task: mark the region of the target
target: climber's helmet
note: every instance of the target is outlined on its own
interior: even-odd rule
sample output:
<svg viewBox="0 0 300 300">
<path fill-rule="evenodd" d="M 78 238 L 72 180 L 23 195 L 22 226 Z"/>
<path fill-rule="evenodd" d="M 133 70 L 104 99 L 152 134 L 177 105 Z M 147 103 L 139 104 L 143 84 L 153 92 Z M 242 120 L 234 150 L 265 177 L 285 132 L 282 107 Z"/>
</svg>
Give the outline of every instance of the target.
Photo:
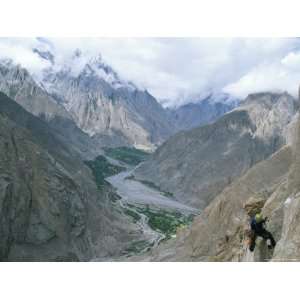
<svg viewBox="0 0 300 300">
<path fill-rule="evenodd" d="M 259 223 L 263 221 L 263 217 L 261 213 L 257 213 L 255 216 L 255 220 L 258 224 Z"/>
</svg>

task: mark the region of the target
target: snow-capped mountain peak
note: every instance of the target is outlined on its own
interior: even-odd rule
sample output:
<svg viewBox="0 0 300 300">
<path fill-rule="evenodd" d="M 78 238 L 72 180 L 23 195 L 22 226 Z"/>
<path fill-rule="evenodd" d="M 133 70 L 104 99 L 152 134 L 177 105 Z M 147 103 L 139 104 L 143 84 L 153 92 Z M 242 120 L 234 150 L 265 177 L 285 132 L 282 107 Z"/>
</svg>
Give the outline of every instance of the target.
<svg viewBox="0 0 300 300">
<path fill-rule="evenodd" d="M 128 81 L 121 79 L 116 71 L 109 65 L 104 62 L 101 53 L 99 53 L 99 54 L 89 59 L 83 70 L 83 74 L 84 73 L 87 75 L 95 75 L 102 79 L 116 89 L 121 88 L 127 88 L 131 90 L 133 90 L 137 89 L 135 85 L 132 83 Z"/>
<path fill-rule="evenodd" d="M 48 65 L 43 71 L 43 78 L 40 85 L 47 86 L 47 80 L 51 77 L 55 77 L 58 73 L 60 77 L 64 74 L 65 76 L 78 77 L 92 77 L 97 78 L 104 81 L 110 85 L 114 89 L 125 88 L 132 91 L 138 88 L 131 82 L 121 79 L 118 74 L 111 66 L 104 62 L 101 53 L 91 57 L 91 56 L 84 54 L 82 50 L 78 48 L 74 50 L 69 59 L 65 60 L 61 63 L 56 58 L 54 52 L 51 51 L 43 46 L 41 48 L 37 47 L 32 49 L 33 53 L 39 56 L 39 58 L 50 63 Z"/>
<path fill-rule="evenodd" d="M 203 101 L 206 101 L 212 104 L 219 103 L 235 105 L 237 105 L 240 101 L 241 100 L 227 93 L 222 92 L 218 91 L 208 91 L 208 92 L 197 95 L 191 96 L 189 100 L 188 99 L 188 103 L 199 103 Z"/>
</svg>

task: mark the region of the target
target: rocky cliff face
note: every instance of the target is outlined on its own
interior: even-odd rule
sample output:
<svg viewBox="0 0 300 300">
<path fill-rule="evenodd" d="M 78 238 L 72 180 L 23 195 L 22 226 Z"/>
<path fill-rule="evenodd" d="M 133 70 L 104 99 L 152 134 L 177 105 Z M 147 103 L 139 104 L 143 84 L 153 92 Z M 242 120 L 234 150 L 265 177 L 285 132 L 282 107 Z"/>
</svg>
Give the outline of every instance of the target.
<svg viewBox="0 0 300 300">
<path fill-rule="evenodd" d="M 240 107 L 225 115 L 215 123 L 177 134 L 164 143 L 154 154 L 151 159 L 140 166 L 136 171 L 136 177 L 153 182 L 164 190 L 174 193 L 178 200 L 203 209 L 211 201 L 228 185 L 236 178 L 244 173 L 256 163 L 267 158 L 281 147 L 287 143 L 287 132 L 292 131 L 294 120 L 298 107 L 294 98 L 287 94 L 279 94 L 263 93 L 249 96 Z"/>
<path fill-rule="evenodd" d="M 43 88 L 38 85 L 26 69 L 14 64 L 10 61 L 0 61 L 0 91 L 4 93 L 19 104 L 30 113 L 43 119 L 54 129 L 58 131 L 71 146 L 83 157 L 93 157 L 100 153 L 100 145 L 90 139 L 90 137 L 79 129 L 66 109 L 50 96 Z"/>
<path fill-rule="evenodd" d="M 27 70 L 18 65 L 14 65 L 12 61 L 6 60 L 8 61 L 0 61 L 0 90 L 18 103 L 24 108 L 28 111 L 37 116 L 43 116 L 45 120 L 49 121 L 55 117 L 59 117 L 67 119 L 71 119 L 71 117 L 66 110 L 53 99 L 40 87 L 36 83 L 31 76 Z"/>
<path fill-rule="evenodd" d="M 152 149 L 158 144 L 162 143 L 174 130 L 166 111 L 162 107 L 147 91 L 142 91 L 137 88 L 131 83 L 123 81 L 119 78 L 116 72 L 102 61 L 101 56 L 89 61 L 74 73 L 73 65 L 63 66 L 58 68 L 46 69 L 42 83 L 46 90 L 51 94 L 70 112 L 78 127 L 95 139 L 99 139 L 107 146 L 111 146 L 130 145 L 139 148 Z M 74 59 L 73 64 L 77 65 L 76 60 L 80 59 L 81 55 L 77 50 L 77 55 L 74 55 Z"/>
<path fill-rule="evenodd" d="M 250 198 L 258 198 L 264 197 L 264 214 L 270 217 L 269 230 L 274 233 L 274 237 L 278 242 L 282 228 L 284 203 L 288 196 L 285 186 L 288 178 L 288 173 L 289 169 L 292 164 L 292 154 L 290 146 L 286 146 L 268 159 L 259 163 L 252 168 L 243 176 L 235 181 L 230 185 L 212 201 L 209 205 L 195 220 L 191 228 L 183 230 L 178 233 L 178 237 L 172 241 L 172 244 L 165 244 L 153 254 L 153 260 L 206 261 L 245 261 L 264 260 L 266 257 L 261 256 L 260 246 L 256 247 L 255 253 L 251 254 L 247 248 L 245 231 L 248 227 L 249 219 L 244 206 L 248 203 Z"/>
<path fill-rule="evenodd" d="M 53 260 L 88 260 L 96 256 L 107 256 L 118 255 L 128 243 L 133 235 L 137 234 L 137 228 L 114 207 L 113 201 L 115 196 L 112 190 L 107 186 L 101 193 L 97 188 L 90 171 L 77 157 L 73 150 L 58 137 L 56 132 L 43 121 L 27 112 L 11 99 L 0 93 L 0 237 L 0 260 L 5 261 L 27 260 L 31 261 L 40 260 L 44 261 Z"/>
<path fill-rule="evenodd" d="M 292 190 L 290 185 L 295 171 L 294 156 L 290 147 L 286 146 L 267 160 L 260 163 L 253 167 L 241 178 L 228 187 L 218 196 L 213 201 L 194 222 L 191 228 L 179 233 L 178 238 L 171 243 L 163 245 L 160 249 L 152 253 L 154 260 L 215 261 L 300 261 L 299 219 L 300 213 L 299 186 Z M 246 231 L 249 227 L 249 218 L 245 210 L 245 205 L 253 199 L 261 199 L 263 194 L 262 213 L 269 218 L 267 229 L 272 232 L 277 243 L 275 250 L 269 250 L 262 239 L 257 239 L 255 251 L 251 253 L 248 248 Z"/>
<path fill-rule="evenodd" d="M 190 228 L 179 230 L 176 239 L 171 240 L 153 251 L 146 257 L 139 257 L 138 260 L 179 261 L 300 261 L 300 241 L 299 237 L 300 229 L 300 186 L 299 182 L 300 174 L 299 164 L 300 160 L 300 120 L 297 115 L 296 125 L 293 131 L 292 144 L 284 146 L 269 158 L 256 164 L 243 175 L 228 186 L 216 197 L 194 221 Z M 249 214 L 255 211 L 256 207 L 262 208 L 263 215 L 268 217 L 267 228 L 274 236 L 277 243 L 275 249 L 270 250 L 261 238 L 257 238 L 255 251 L 250 253 L 248 246 Z"/>
</svg>

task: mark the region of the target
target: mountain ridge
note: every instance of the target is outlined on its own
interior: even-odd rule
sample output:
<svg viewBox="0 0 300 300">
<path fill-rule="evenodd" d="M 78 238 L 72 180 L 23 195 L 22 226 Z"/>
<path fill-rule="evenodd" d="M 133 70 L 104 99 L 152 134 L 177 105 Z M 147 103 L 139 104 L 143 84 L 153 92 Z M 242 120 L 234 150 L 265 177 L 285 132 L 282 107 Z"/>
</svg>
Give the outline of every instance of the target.
<svg viewBox="0 0 300 300">
<path fill-rule="evenodd" d="M 165 190 L 174 193 L 178 200 L 203 208 L 219 193 L 238 176 L 244 173 L 256 163 L 267 158 L 287 142 L 287 131 L 292 130 L 293 118 L 298 110 L 298 104 L 294 98 L 286 94 L 277 94 L 276 101 L 269 106 L 273 93 L 268 96 L 258 94 L 253 96 L 258 101 L 248 100 L 237 108 L 223 116 L 214 123 L 178 133 L 173 136 L 157 149 L 155 153 L 135 171 L 135 175 L 138 179 L 151 181 Z"/>
<path fill-rule="evenodd" d="M 93 259 L 96 255 L 109 257 L 120 254 L 130 243 L 131 238 L 140 236 L 138 228 L 113 205 L 116 196 L 109 186 L 99 191 L 90 170 L 81 160 L 72 149 L 61 140 L 49 125 L 39 118 L 29 113 L 14 101 L 0 92 L 0 171 L 0 232 L 1 236 L 0 247 L 0 261 L 85 261 Z"/>
<path fill-rule="evenodd" d="M 180 130 L 188 130 L 200 126 L 212 123 L 222 116 L 226 113 L 234 109 L 239 105 L 239 101 L 235 99 L 230 99 L 229 95 L 216 95 L 212 94 L 207 97 L 203 98 L 197 101 L 192 101 L 186 104 L 184 104 L 178 107 L 168 109 L 172 118 L 174 119 L 174 122 Z"/>
<path fill-rule="evenodd" d="M 70 112 L 78 127 L 95 139 L 104 136 L 106 140 L 110 140 L 110 144 L 119 146 L 127 142 L 126 146 L 132 145 L 138 148 L 152 149 L 159 144 L 173 132 L 173 128 L 165 111 L 155 98 L 146 91 L 142 91 L 138 89 L 131 83 L 121 81 L 116 72 L 110 67 L 102 62 L 102 58 L 98 56 L 92 63 L 88 62 L 80 67 L 77 74 L 74 75 L 71 70 L 67 68 L 56 72 L 54 68 L 45 70 L 44 77 L 42 83 L 46 90 L 66 108 Z"/>
<path fill-rule="evenodd" d="M 102 152 L 100 145 L 91 140 L 86 134 L 79 129 L 66 109 L 51 97 L 43 88 L 39 86 L 26 69 L 22 68 L 20 65 L 16 65 L 11 61 L 5 63 L 0 63 L 0 91 L 4 93 L 19 104 L 29 112 L 34 115 L 46 121 L 51 127 L 59 132 L 64 138 L 67 141 L 77 150 L 78 154 L 82 156 L 93 157 Z"/>
</svg>

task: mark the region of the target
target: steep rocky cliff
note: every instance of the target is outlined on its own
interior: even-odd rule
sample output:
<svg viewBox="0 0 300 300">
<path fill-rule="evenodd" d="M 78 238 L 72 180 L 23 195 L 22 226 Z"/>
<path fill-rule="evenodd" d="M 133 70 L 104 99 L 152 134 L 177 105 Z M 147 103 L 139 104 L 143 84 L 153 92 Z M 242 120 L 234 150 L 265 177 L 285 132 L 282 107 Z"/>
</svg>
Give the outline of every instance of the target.
<svg viewBox="0 0 300 300">
<path fill-rule="evenodd" d="M 73 60 L 70 64 L 62 66 L 58 66 L 45 70 L 43 80 L 41 81 L 45 89 L 59 102 L 69 111 L 79 128 L 80 128 L 96 140 L 98 139 L 107 146 L 113 146 L 130 145 L 138 148 L 153 149 L 157 144 L 161 144 L 174 130 L 167 113 L 154 97 L 147 92 L 139 89 L 131 83 L 121 80 L 116 72 L 109 66 L 103 62 L 101 56 L 92 59 L 83 64 L 79 70 L 74 71 L 75 66 L 79 66 L 77 60 L 81 60 L 81 53 L 78 49 L 74 55 Z"/>
<path fill-rule="evenodd" d="M 240 107 L 228 113 L 212 124 L 196 128 L 192 130 L 178 133 L 165 142 L 154 154 L 151 159 L 141 165 L 135 172 L 137 178 L 154 182 L 164 190 L 174 193 L 178 200 L 203 209 L 211 201 L 228 185 L 258 162 L 267 158 L 291 140 L 290 134 L 295 123 L 295 116 L 298 109 L 298 105 L 294 98 L 287 94 L 260 93 L 249 96 Z"/>
<path fill-rule="evenodd" d="M 0 92 L 0 256 L 0 260 L 5 261 L 28 260 L 32 261 L 39 260 L 89 260 L 96 256 L 111 256 L 120 254 L 121 250 L 128 245 L 132 237 L 139 234 L 138 229 L 128 218 L 123 215 L 114 202 L 116 196 L 109 186 L 101 191 L 98 190 L 91 173 L 87 167 L 77 156 L 76 152 L 61 140 L 57 133 L 43 121 L 27 112 L 15 102 Z"/>
<path fill-rule="evenodd" d="M 64 138 L 81 156 L 88 157 L 93 157 L 99 154 L 101 145 L 92 140 L 89 136 L 79 129 L 66 109 L 48 94 L 43 88 L 39 86 L 26 69 L 25 69 L 18 65 L 14 65 L 11 60 L 3 61 L 0 62 L 0 91 L 4 93 L 19 104 L 30 113 L 43 119 L 54 129 L 58 131 Z"/>
<path fill-rule="evenodd" d="M 190 228 L 179 230 L 176 239 L 171 240 L 153 251 L 146 257 L 134 258 L 140 260 L 177 261 L 300 261 L 300 180 L 300 118 L 297 117 L 291 145 L 284 146 L 269 158 L 257 164 L 251 168 L 241 177 L 237 179 L 220 193 L 194 221 Z M 262 208 L 262 214 L 268 218 L 266 225 L 267 229 L 273 234 L 277 243 L 275 249 L 269 250 L 265 241 L 260 238 L 257 239 L 254 252 L 249 251 L 248 235 L 249 227 L 249 212 L 254 212 L 255 207 Z"/>
<path fill-rule="evenodd" d="M 296 261 L 300 260 L 299 220 L 300 212 L 299 186 L 294 190 L 290 188 L 292 174 L 294 167 L 293 156 L 290 147 L 286 146 L 269 159 L 253 167 L 247 174 L 223 191 L 205 210 L 195 221 L 192 227 L 184 233 L 185 237 L 179 237 L 175 244 L 171 259 L 178 260 L 224 261 Z M 252 254 L 248 249 L 246 231 L 249 226 L 249 218 L 245 211 L 244 207 L 252 197 L 257 199 L 261 193 L 265 197 L 262 212 L 268 218 L 267 229 L 272 232 L 277 243 L 274 251 L 268 249 L 264 241 L 259 238 L 255 250 Z M 165 259 L 162 254 L 167 250 L 162 250 L 156 253 L 156 260 Z M 166 249 L 170 247 L 165 245 Z"/>
<path fill-rule="evenodd" d="M 24 108 L 28 111 L 37 116 L 43 116 L 46 120 L 50 120 L 56 116 L 64 118 L 70 119 L 71 117 L 64 108 L 63 106 L 57 104 L 57 102 L 53 99 L 40 87 L 36 83 L 27 70 L 18 65 L 15 65 L 12 61 L 8 60 L 2 60 L 0 63 L 0 90 L 18 103 Z"/>
</svg>

